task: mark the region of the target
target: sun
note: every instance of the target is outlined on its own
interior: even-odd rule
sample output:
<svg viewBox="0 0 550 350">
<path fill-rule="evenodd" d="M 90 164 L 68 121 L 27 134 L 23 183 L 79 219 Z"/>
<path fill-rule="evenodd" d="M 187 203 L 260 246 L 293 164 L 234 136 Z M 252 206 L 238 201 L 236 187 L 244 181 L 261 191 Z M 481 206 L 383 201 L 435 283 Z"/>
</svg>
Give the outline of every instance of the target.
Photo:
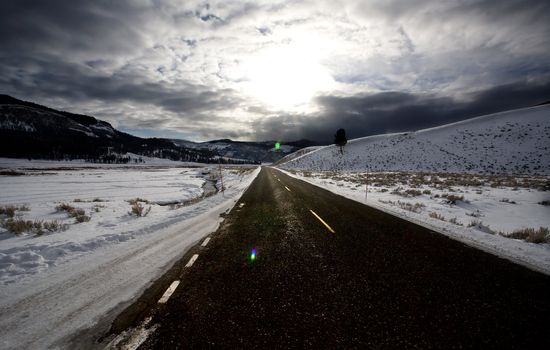
<svg viewBox="0 0 550 350">
<path fill-rule="evenodd" d="M 267 49 L 255 56 L 247 63 L 246 68 L 247 81 L 246 90 L 248 94 L 264 103 L 269 107 L 280 110 L 294 110 L 306 107 L 314 96 L 321 91 L 330 89 L 333 81 L 327 69 L 320 64 L 314 52 L 306 47 L 299 47 L 288 45 Z"/>
</svg>

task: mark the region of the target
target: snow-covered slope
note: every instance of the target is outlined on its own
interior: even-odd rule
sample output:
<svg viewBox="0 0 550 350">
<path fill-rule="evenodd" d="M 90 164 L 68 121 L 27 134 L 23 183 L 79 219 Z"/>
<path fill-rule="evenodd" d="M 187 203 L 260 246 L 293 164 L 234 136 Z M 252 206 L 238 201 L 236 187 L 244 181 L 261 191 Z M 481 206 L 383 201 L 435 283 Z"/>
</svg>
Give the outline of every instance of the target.
<svg viewBox="0 0 550 350">
<path fill-rule="evenodd" d="M 320 171 L 329 170 L 378 171 L 465 172 L 469 173 L 502 174 L 550 175 L 550 106 L 545 105 L 488 115 L 438 127 L 412 132 L 372 136 L 351 140 L 345 147 L 344 155 L 340 154 L 336 145 L 326 146 L 280 165 L 282 168 Z"/>
</svg>

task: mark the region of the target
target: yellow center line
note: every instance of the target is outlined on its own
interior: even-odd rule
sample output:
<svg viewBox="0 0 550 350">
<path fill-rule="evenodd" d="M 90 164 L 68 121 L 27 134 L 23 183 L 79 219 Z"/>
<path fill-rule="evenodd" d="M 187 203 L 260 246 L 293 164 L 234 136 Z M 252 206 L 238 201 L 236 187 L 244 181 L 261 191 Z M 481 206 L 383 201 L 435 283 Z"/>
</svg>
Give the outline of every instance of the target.
<svg viewBox="0 0 550 350">
<path fill-rule="evenodd" d="M 286 186 L 284 186 L 287 191 L 291 192 L 291 190 Z"/>
<path fill-rule="evenodd" d="M 311 213 L 326 227 L 331 233 L 335 233 L 335 232 L 321 217 L 314 212 L 315 211 L 310 210 Z"/>
</svg>

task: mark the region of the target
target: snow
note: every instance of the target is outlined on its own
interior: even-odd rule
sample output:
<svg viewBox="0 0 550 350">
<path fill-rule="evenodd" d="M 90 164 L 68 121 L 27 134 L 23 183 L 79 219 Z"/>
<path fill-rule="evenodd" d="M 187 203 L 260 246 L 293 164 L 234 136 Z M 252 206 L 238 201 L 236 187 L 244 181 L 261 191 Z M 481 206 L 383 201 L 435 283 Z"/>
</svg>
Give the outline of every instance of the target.
<svg viewBox="0 0 550 350">
<path fill-rule="evenodd" d="M 37 159 L 27 160 L 29 159 L 5 158 L 0 157 L 0 170 L 18 170 L 23 171 L 41 169 L 52 169 L 65 168 L 69 170 L 92 168 L 98 168 L 102 169 L 109 168 L 119 168 L 124 169 L 140 167 L 141 168 L 146 168 L 162 166 L 171 167 L 179 166 L 188 167 L 201 167 L 205 165 L 202 163 L 173 161 L 168 159 L 142 156 L 130 153 L 121 154 L 121 156 L 129 156 L 132 159 L 142 159 L 143 163 L 119 164 L 114 164 L 92 163 L 77 159 L 64 161 Z"/>
<path fill-rule="evenodd" d="M 76 331 L 91 327 L 108 317 L 112 317 L 141 293 L 193 245 L 206 235 L 216 230 L 220 222 L 220 214 L 229 210 L 259 172 L 259 168 L 243 172 L 241 168 L 224 168 L 223 179 L 226 190 L 184 206 L 161 206 L 153 202 L 184 201 L 202 196 L 205 179 L 201 168 L 125 166 L 125 168 L 92 166 L 77 169 L 52 167 L 53 162 L 37 164 L 5 159 L 0 161 L 3 166 L 10 163 L 27 174 L 23 176 L 0 176 L 0 205 L 28 205 L 31 210 L 18 212 L 23 218 L 33 220 L 59 220 L 70 225 L 67 231 L 48 233 L 38 236 L 28 233 L 17 236 L 7 232 L 0 234 L 0 349 L 33 349 L 63 346 L 64 339 Z M 89 222 L 77 223 L 64 212 L 56 212 L 55 206 L 62 202 L 84 209 L 91 218 Z M 129 215 L 130 204 L 125 201 L 137 197 L 150 201 L 151 212 L 145 218 Z M 93 202 L 97 197 L 103 202 Z"/>
<path fill-rule="evenodd" d="M 537 175 L 550 175 L 550 105 L 539 106 L 488 115 L 434 128 L 413 132 L 379 135 L 350 140 L 346 146 L 344 154 L 340 155 L 338 148 L 333 145 L 320 148 L 282 164 L 282 168 L 320 171 L 335 170 L 375 171 L 404 171 L 494 173 Z"/>
</svg>

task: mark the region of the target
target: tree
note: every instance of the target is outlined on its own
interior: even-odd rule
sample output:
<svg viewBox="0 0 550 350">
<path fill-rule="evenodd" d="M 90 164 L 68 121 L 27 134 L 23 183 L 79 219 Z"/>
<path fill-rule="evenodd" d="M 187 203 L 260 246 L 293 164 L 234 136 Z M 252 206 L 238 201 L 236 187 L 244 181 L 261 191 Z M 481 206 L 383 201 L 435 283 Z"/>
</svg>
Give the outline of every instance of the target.
<svg viewBox="0 0 550 350">
<path fill-rule="evenodd" d="M 341 128 L 342 129 L 338 129 L 335 135 L 334 144 L 338 145 L 340 147 L 340 151 L 342 155 L 343 153 L 343 149 L 346 144 L 347 144 L 347 140 L 345 132 L 345 130 Z"/>
</svg>

